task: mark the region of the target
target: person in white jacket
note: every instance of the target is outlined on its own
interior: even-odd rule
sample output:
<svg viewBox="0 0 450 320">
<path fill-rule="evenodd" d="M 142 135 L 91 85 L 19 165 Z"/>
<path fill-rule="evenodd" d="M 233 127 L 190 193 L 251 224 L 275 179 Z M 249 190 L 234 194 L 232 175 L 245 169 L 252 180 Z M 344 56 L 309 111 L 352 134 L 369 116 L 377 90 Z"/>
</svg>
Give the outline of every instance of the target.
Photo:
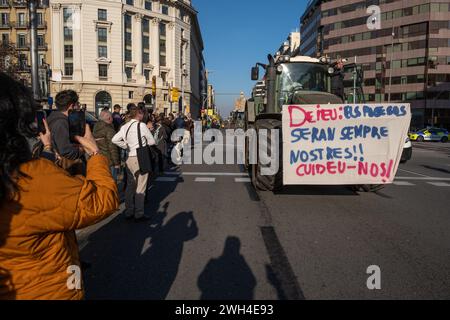
<svg viewBox="0 0 450 320">
<path fill-rule="evenodd" d="M 112 138 L 112 142 L 119 147 L 128 151 L 128 157 L 126 161 L 127 173 L 127 182 L 125 204 L 126 208 L 125 212 L 125 216 L 128 220 L 133 218 L 137 221 L 146 220 L 150 217 L 145 216 L 145 210 L 144 205 L 148 179 L 149 174 L 141 174 L 138 161 L 136 149 L 139 148 L 138 131 L 138 126 L 140 126 L 143 146 L 147 145 L 150 146 L 155 145 L 155 139 L 147 127 L 142 121 L 144 114 L 138 107 L 134 106 L 129 110 L 130 121 L 121 127 L 118 133 Z"/>
</svg>

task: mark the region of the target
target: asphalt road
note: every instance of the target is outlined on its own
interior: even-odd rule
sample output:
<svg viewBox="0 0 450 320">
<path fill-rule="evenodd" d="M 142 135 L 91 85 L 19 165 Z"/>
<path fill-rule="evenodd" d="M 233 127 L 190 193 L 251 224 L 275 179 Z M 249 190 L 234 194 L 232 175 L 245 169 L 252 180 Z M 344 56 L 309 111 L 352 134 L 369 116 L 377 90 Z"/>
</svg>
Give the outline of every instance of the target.
<svg viewBox="0 0 450 320">
<path fill-rule="evenodd" d="M 154 218 L 144 223 L 127 222 L 119 213 L 100 224 L 78 232 L 82 259 L 92 263 L 92 267 L 84 273 L 87 299 L 398 299 L 450 299 L 450 144 L 432 143 L 418 143 L 414 145 L 413 159 L 405 165 L 401 165 L 394 184 L 377 193 L 356 193 L 345 187 L 289 187 L 278 193 L 256 192 L 250 184 L 247 173 L 239 165 L 188 165 L 153 181 L 149 195 L 151 200 L 146 212 Z M 367 268 L 372 265 L 379 266 L 381 271 L 381 290 L 369 290 L 366 284 L 368 277 Z"/>
</svg>

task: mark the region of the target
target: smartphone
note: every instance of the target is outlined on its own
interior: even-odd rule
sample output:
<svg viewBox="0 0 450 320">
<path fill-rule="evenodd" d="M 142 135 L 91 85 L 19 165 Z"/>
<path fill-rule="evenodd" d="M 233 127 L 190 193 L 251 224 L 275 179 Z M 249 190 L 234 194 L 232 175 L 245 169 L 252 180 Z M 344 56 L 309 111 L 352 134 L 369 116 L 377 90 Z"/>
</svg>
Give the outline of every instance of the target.
<svg viewBox="0 0 450 320">
<path fill-rule="evenodd" d="M 69 114 L 68 118 L 69 124 L 69 133 L 70 139 L 71 141 L 76 143 L 75 136 L 79 136 L 83 137 L 85 134 L 86 120 L 86 116 L 84 111 L 71 111 Z"/>
<path fill-rule="evenodd" d="M 46 132 L 45 127 L 43 121 L 45 118 L 46 120 L 46 115 L 45 111 L 40 110 L 36 112 L 36 120 L 38 132 L 41 133 L 45 134 Z"/>
</svg>

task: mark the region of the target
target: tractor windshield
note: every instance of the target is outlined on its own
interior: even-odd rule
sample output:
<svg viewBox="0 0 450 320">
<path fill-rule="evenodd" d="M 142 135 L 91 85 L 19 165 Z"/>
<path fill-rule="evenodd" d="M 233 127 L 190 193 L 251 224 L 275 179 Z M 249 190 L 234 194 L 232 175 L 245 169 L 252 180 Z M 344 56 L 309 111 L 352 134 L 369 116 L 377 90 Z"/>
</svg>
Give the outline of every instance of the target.
<svg viewBox="0 0 450 320">
<path fill-rule="evenodd" d="M 327 66 L 313 63 L 288 63 L 281 65 L 282 71 L 279 80 L 278 88 L 281 94 L 280 98 L 286 102 L 288 102 L 295 93 L 299 91 L 331 92 L 331 79 Z"/>
</svg>

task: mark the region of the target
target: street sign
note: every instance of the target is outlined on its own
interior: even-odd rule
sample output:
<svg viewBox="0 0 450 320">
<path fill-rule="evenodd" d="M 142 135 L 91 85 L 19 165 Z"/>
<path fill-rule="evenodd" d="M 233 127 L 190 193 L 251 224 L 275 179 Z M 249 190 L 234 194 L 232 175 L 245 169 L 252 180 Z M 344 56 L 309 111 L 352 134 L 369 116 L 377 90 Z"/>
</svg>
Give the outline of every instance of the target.
<svg viewBox="0 0 450 320">
<path fill-rule="evenodd" d="M 52 107 L 54 102 L 53 97 L 49 96 L 51 97 L 48 97 L 48 104 L 50 108 Z"/>
<path fill-rule="evenodd" d="M 153 76 L 152 79 L 152 96 L 155 97 L 156 97 L 156 76 Z"/>
<path fill-rule="evenodd" d="M 178 102 L 179 98 L 179 89 L 175 87 L 173 88 L 172 88 L 171 92 L 172 102 Z"/>
</svg>

